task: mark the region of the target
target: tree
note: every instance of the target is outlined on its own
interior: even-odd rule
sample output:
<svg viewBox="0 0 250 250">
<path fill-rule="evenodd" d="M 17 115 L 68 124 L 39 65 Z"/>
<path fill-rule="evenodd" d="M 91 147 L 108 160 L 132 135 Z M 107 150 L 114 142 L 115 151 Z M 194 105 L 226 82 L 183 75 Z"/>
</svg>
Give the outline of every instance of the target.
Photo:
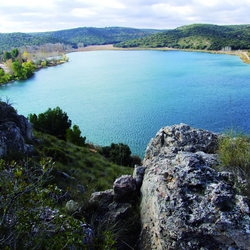
<svg viewBox="0 0 250 250">
<path fill-rule="evenodd" d="M 106 157 L 111 161 L 117 164 L 126 166 L 130 166 L 131 160 L 131 152 L 130 147 L 122 143 L 117 144 L 113 143 L 111 143 L 111 145 L 102 148 L 102 154 Z"/>
<path fill-rule="evenodd" d="M 36 68 L 33 62 L 31 61 L 26 62 L 22 63 L 22 74 L 24 78 L 25 79 L 30 78 L 34 73 Z"/>
<path fill-rule="evenodd" d="M 8 82 L 9 80 L 10 82 L 11 76 L 9 74 L 5 73 L 3 69 L 1 67 L 0 70 L 0 84 L 3 84 Z"/>
<path fill-rule="evenodd" d="M 81 134 L 81 132 L 78 126 L 76 125 L 75 124 L 71 130 L 71 128 L 67 129 L 66 134 L 66 140 L 71 142 L 75 144 L 76 145 L 80 146 L 84 146 L 85 144 L 86 137 L 82 137 Z"/>
<path fill-rule="evenodd" d="M 57 107 L 53 109 L 50 108 L 46 111 L 45 112 L 38 115 L 34 114 L 30 114 L 29 117 L 30 122 L 33 123 L 35 129 L 55 136 L 59 138 L 60 139 L 66 139 L 66 132 L 71 126 L 71 120 L 69 120 L 67 113 L 63 112 L 59 107 Z"/>
<path fill-rule="evenodd" d="M 12 50 L 11 50 L 10 54 L 11 54 L 12 59 L 14 59 L 18 57 L 19 53 L 18 49 L 16 48 Z"/>
<path fill-rule="evenodd" d="M 5 51 L 3 56 L 3 60 L 4 62 L 12 58 L 11 53 L 7 51 Z"/>
<path fill-rule="evenodd" d="M 25 79 L 23 73 L 23 69 L 22 64 L 18 61 L 16 61 L 12 63 L 12 70 L 15 78 L 18 79 Z"/>
</svg>

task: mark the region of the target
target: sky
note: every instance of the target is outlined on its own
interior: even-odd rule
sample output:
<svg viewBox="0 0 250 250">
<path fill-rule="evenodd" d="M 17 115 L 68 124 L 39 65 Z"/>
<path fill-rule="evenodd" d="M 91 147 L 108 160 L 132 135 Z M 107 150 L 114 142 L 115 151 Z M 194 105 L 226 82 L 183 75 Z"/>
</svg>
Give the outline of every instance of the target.
<svg viewBox="0 0 250 250">
<path fill-rule="evenodd" d="M 19 32 L 36 32 L 51 31 L 75 28 L 80 27 L 115 27 L 113 26 L 140 28 L 169 29 L 176 28 L 180 26 L 197 23 L 205 23 L 222 25 L 235 24 L 250 24 L 250 0 L 0 0 L 0 33 Z"/>
</svg>

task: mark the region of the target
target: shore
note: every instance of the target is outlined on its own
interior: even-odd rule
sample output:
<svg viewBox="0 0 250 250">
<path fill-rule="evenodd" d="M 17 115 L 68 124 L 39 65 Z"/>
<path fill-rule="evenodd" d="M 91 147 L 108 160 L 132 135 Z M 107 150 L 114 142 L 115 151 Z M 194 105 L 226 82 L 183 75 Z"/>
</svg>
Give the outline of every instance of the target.
<svg viewBox="0 0 250 250">
<path fill-rule="evenodd" d="M 225 51 L 221 50 L 221 51 L 206 50 L 202 50 L 184 49 L 176 49 L 167 47 L 155 48 L 138 48 L 140 47 L 132 48 L 121 48 L 115 47 L 111 44 L 106 44 L 108 45 L 93 45 L 77 49 L 73 51 L 82 52 L 91 51 L 110 50 L 118 50 L 122 51 L 139 50 L 158 50 L 171 51 L 176 50 L 192 52 L 200 52 L 218 54 L 226 54 L 230 55 L 239 56 L 244 63 L 250 64 L 250 57 L 247 51 L 240 50 L 232 51 Z"/>
</svg>

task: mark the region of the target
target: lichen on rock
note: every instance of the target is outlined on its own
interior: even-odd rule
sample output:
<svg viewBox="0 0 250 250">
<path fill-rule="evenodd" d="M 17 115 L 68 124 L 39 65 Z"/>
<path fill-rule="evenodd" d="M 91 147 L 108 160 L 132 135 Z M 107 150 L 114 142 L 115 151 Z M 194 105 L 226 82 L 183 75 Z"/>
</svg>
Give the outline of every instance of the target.
<svg viewBox="0 0 250 250">
<path fill-rule="evenodd" d="M 146 168 L 141 190 L 142 195 L 141 208 L 141 219 L 142 223 L 141 242 L 141 249 L 250 249 L 250 224 L 249 203 L 245 198 L 235 192 L 232 183 L 229 179 L 230 174 L 221 173 L 212 168 L 214 165 L 218 164 L 216 153 L 217 147 L 218 135 L 208 131 L 192 128 L 186 124 L 181 124 L 162 128 L 150 142 L 147 148 L 143 166 Z"/>
</svg>

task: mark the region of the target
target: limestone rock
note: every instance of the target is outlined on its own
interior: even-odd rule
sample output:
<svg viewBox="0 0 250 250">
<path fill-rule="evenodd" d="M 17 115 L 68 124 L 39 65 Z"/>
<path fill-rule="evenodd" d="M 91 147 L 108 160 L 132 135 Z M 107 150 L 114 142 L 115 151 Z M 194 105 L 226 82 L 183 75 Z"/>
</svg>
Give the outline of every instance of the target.
<svg viewBox="0 0 250 250">
<path fill-rule="evenodd" d="M 136 189 L 136 182 L 134 178 L 130 175 L 124 175 L 116 179 L 113 185 L 114 193 L 114 197 L 115 201 L 127 201 L 133 199 Z"/>
<path fill-rule="evenodd" d="M 232 184 L 229 180 L 230 174 L 220 173 L 210 167 L 217 164 L 217 159 L 215 155 L 218 135 L 207 131 L 195 129 L 183 124 L 162 128 L 150 142 L 147 148 L 144 163 L 146 168 L 141 190 L 142 195 L 141 208 L 141 219 L 142 223 L 141 242 L 141 249 L 237 249 L 250 249 L 250 225 L 249 202 L 246 198 L 236 194 Z"/>
<path fill-rule="evenodd" d="M 33 150 L 33 146 L 26 142 L 33 139 L 32 129 L 31 125 L 25 117 L 21 115 L 18 115 L 11 105 L 0 101 L 0 157 L 11 155 L 20 154 L 30 154 Z"/>
<path fill-rule="evenodd" d="M 134 180 L 135 178 L 136 186 L 137 190 L 140 190 L 142 184 L 145 171 L 145 167 L 141 166 L 137 166 L 137 164 L 134 169 L 133 176 Z"/>
</svg>

